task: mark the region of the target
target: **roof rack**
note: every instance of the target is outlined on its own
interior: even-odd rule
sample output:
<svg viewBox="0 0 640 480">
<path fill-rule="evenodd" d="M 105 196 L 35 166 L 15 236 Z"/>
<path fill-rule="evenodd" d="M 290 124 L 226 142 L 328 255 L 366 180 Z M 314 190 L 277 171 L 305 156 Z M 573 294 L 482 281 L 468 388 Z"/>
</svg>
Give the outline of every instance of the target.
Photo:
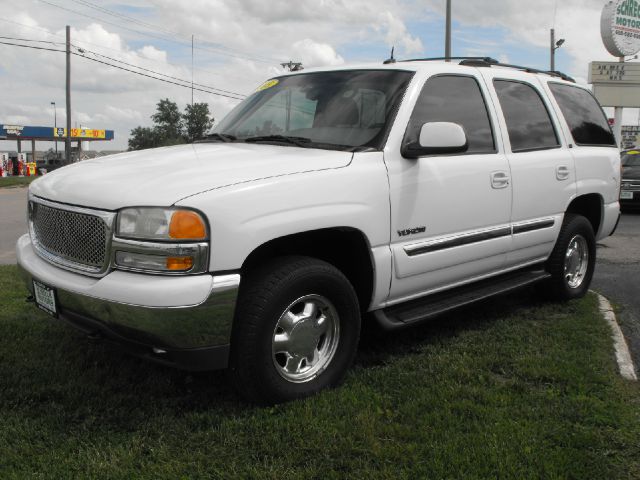
<svg viewBox="0 0 640 480">
<path fill-rule="evenodd" d="M 551 71 L 541 70 L 529 67 L 522 66 L 499 62 L 499 61 L 490 57 L 434 57 L 430 58 L 420 58 L 404 60 L 400 62 L 437 61 L 460 60 L 459 66 L 460 65 L 479 67 L 487 67 L 498 66 L 516 69 L 529 73 L 534 73 L 545 74 L 575 83 L 575 80 L 571 77 L 559 71 Z"/>
<path fill-rule="evenodd" d="M 462 57 L 440 57 L 420 58 L 401 60 L 401 62 L 405 62 L 428 61 L 435 61 L 458 60 L 476 60 L 483 61 L 489 63 L 496 64 L 500 62 L 490 57 L 484 57 L 478 56 L 476 57 L 464 56 Z"/>
</svg>

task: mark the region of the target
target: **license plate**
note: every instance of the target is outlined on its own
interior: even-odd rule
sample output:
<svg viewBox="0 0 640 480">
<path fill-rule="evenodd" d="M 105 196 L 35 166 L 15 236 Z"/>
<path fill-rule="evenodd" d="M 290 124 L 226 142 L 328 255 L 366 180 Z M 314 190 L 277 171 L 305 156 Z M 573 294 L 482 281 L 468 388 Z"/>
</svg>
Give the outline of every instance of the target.
<svg viewBox="0 0 640 480">
<path fill-rule="evenodd" d="M 34 280 L 33 282 L 35 302 L 38 307 L 53 316 L 57 316 L 56 297 L 54 289 Z"/>
<path fill-rule="evenodd" d="M 633 199 L 633 192 L 631 191 L 621 191 L 620 195 L 620 199 Z"/>
</svg>

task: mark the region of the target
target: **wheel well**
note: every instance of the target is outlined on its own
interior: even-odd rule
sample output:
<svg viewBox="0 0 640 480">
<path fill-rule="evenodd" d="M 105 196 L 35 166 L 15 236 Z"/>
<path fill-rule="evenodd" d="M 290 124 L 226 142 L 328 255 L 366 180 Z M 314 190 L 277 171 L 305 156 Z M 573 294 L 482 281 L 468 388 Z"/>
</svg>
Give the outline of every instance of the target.
<svg viewBox="0 0 640 480">
<path fill-rule="evenodd" d="M 572 213 L 581 215 L 588 219 L 592 226 L 595 235 L 597 235 L 601 223 L 602 215 L 603 201 L 601 196 L 598 194 L 588 194 L 575 198 L 570 204 L 567 209 L 566 213 Z"/>
<path fill-rule="evenodd" d="M 356 229 L 344 227 L 310 231 L 277 238 L 259 246 L 245 260 L 241 268 L 242 273 L 248 272 L 272 258 L 287 255 L 305 255 L 323 260 L 335 266 L 346 276 L 353 286 L 357 294 L 362 312 L 366 311 L 371 300 L 373 289 L 373 267 L 370 252 L 370 247 L 363 233 Z"/>
</svg>

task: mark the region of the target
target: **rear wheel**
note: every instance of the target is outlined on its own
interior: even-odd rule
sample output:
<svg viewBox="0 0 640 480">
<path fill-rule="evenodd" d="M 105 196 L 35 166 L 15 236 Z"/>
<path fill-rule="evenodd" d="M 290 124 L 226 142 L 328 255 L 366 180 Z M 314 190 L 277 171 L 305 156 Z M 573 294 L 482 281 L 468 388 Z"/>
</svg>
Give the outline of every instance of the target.
<svg viewBox="0 0 640 480">
<path fill-rule="evenodd" d="M 232 380 L 240 394 L 248 400 L 265 404 L 277 403 L 307 396 L 340 383 L 355 355 L 360 333 L 360 315 L 357 297 L 352 285 L 340 271 L 328 263 L 308 257 L 284 257 L 275 260 L 248 275 L 239 297 L 232 341 L 230 368 Z"/>
<path fill-rule="evenodd" d="M 594 232 L 590 223 L 585 217 L 573 214 L 566 214 L 562 228 L 553 251 L 546 265 L 547 271 L 552 275 L 546 286 L 546 291 L 551 297 L 561 300 L 579 298 L 585 295 L 589 288 L 595 267 L 596 255 L 596 248 Z"/>
</svg>

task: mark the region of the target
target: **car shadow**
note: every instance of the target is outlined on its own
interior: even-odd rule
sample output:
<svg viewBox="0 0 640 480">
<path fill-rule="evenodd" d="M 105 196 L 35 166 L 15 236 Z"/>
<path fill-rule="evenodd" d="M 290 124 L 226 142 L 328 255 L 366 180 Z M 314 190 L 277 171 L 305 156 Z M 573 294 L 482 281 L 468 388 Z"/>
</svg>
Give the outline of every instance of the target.
<svg viewBox="0 0 640 480">
<path fill-rule="evenodd" d="M 245 403 L 234 391 L 225 371 L 203 372 L 187 372 L 156 364 L 132 356 L 115 345 L 104 342 L 83 341 L 84 335 L 59 322 L 52 324 L 49 341 L 57 345 L 58 357 L 54 363 L 45 364 L 42 374 L 50 379 L 51 384 L 35 386 L 32 392 L 22 392 L 22 396 L 30 397 L 26 403 L 31 405 L 29 416 L 45 415 L 49 397 L 54 397 L 58 414 L 65 419 L 64 425 L 84 422 L 100 411 L 99 424 L 120 430 L 136 429 L 156 417 L 204 413 L 209 422 L 220 422 L 231 415 L 248 415 L 258 407 Z M 387 363 L 394 358 L 420 351 L 426 345 L 442 342 L 454 337 L 463 331 L 487 329 L 499 319 L 540 304 L 540 299 L 533 288 L 526 288 L 516 292 L 487 300 L 439 316 L 423 324 L 395 332 L 383 331 L 369 319 L 365 321 L 354 367 L 366 369 Z M 30 355 L 38 355 L 42 353 L 31 351 Z"/>
</svg>

